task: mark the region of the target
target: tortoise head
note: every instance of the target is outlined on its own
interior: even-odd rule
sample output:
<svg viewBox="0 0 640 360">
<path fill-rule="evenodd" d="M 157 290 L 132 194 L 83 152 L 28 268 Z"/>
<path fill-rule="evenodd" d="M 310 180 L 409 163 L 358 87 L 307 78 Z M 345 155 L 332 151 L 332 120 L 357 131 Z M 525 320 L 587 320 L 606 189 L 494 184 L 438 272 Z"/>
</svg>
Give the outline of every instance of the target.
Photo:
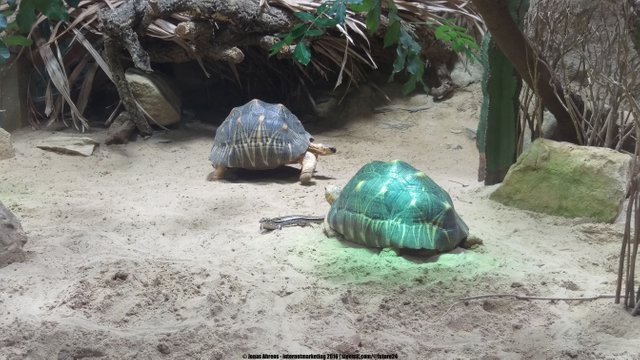
<svg viewBox="0 0 640 360">
<path fill-rule="evenodd" d="M 341 190 L 340 188 L 334 185 L 329 185 L 325 187 L 325 198 L 329 204 L 333 204 L 336 200 L 340 194 Z"/>
<path fill-rule="evenodd" d="M 312 142 L 309 145 L 309 149 L 307 150 L 317 155 L 331 155 L 336 153 L 337 151 L 335 147 L 328 145 L 320 143 L 316 143 Z"/>
</svg>

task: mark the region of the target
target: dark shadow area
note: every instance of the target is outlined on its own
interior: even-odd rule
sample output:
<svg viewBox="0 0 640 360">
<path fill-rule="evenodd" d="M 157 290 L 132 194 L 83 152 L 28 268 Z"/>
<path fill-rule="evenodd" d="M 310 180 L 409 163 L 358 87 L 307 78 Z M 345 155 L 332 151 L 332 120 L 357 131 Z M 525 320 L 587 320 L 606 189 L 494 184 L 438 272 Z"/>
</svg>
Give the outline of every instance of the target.
<svg viewBox="0 0 640 360">
<path fill-rule="evenodd" d="M 433 263 L 438 262 L 440 255 L 447 254 L 460 254 L 468 250 L 458 247 L 446 253 L 439 252 L 435 250 L 419 249 L 413 249 L 379 248 L 370 247 L 344 239 L 341 235 L 336 234 L 336 236 L 328 237 L 329 239 L 333 239 L 340 242 L 345 247 L 355 249 L 364 249 L 372 255 L 378 255 L 384 252 L 392 252 L 396 254 L 391 256 L 400 256 L 411 262 L 416 264 Z"/>
<path fill-rule="evenodd" d="M 182 118 L 180 124 L 168 128 L 172 130 L 187 127 L 194 127 L 201 123 L 216 126 L 222 123 L 234 107 L 241 106 L 254 98 L 273 103 L 282 103 L 297 116 L 310 133 L 316 134 L 342 127 L 357 115 L 365 116 L 373 113 L 375 107 L 387 104 L 392 99 L 403 96 L 400 89 L 406 78 L 403 74 L 397 74 L 395 82 L 389 83 L 390 68 L 382 66 L 377 70 L 367 70 L 366 80 L 358 83 L 344 81 L 336 88 L 336 74 L 319 75 L 310 69 L 303 70 L 289 59 L 265 58 L 263 54 L 247 48 L 247 59 L 231 68 L 225 63 L 204 63 L 204 69 L 195 61 L 184 63 L 152 63 L 153 70 L 168 81 L 182 103 Z M 104 122 L 118 105 L 118 95 L 113 84 L 101 73 L 97 73 L 95 84 L 86 113 L 93 127 L 100 128 L 108 127 Z"/>
<path fill-rule="evenodd" d="M 301 171 L 299 167 L 297 168 L 293 166 L 285 165 L 274 169 L 256 170 L 237 168 L 228 168 L 225 172 L 224 179 L 215 181 L 224 181 L 232 183 L 245 183 L 258 184 L 281 183 L 299 183 L 299 179 Z M 315 180 L 332 180 L 335 178 L 326 176 L 313 174 L 314 175 L 310 182 L 300 186 L 315 186 L 316 184 Z"/>
<path fill-rule="evenodd" d="M 249 183 L 258 185 L 263 184 L 277 183 L 290 184 L 299 182 L 300 170 L 301 169 L 290 166 L 282 166 L 275 169 L 259 170 L 237 169 L 227 169 L 224 179 L 219 181 L 224 181 L 234 183 Z"/>
</svg>

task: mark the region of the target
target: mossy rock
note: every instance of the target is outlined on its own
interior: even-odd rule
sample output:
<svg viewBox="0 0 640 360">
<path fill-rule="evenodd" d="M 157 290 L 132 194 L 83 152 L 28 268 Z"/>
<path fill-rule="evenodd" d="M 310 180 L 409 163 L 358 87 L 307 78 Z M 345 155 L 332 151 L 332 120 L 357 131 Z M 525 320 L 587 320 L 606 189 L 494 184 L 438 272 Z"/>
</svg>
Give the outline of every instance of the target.
<svg viewBox="0 0 640 360">
<path fill-rule="evenodd" d="M 578 217 L 590 218 L 600 222 L 613 222 L 618 215 L 625 197 L 629 178 L 631 173 L 631 156 L 610 149 L 578 145 L 542 139 L 538 139 L 532 143 L 531 147 L 519 157 L 517 161 L 509 170 L 501 186 L 491 194 L 490 198 L 503 204 L 519 208 L 548 214 L 573 218 Z"/>
</svg>

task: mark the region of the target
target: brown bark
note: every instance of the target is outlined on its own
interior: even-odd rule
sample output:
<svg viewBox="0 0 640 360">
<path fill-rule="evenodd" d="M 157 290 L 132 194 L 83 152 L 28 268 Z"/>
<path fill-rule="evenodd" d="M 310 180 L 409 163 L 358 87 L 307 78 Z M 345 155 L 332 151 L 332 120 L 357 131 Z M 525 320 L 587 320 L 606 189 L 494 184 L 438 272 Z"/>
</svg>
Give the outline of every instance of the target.
<svg viewBox="0 0 640 360">
<path fill-rule="evenodd" d="M 143 137 L 151 136 L 151 128 L 148 123 L 141 110 L 138 106 L 125 78 L 125 71 L 120 61 L 120 56 L 121 52 L 117 44 L 113 39 L 107 38 L 105 41 L 104 50 L 105 59 L 112 73 L 113 79 L 126 112 L 130 115 L 131 120 Z M 111 126 L 115 128 L 115 123 Z"/>
<path fill-rule="evenodd" d="M 505 0 L 472 0 L 473 4 L 482 17 L 489 31 L 500 49 L 511 62 L 525 82 L 534 90 L 541 99 L 544 105 L 556 118 L 558 125 L 556 132 L 552 138 L 558 140 L 581 143 L 579 134 L 567 109 L 574 106 L 583 107 L 583 103 L 579 97 L 573 94 L 567 94 L 558 80 L 553 73 L 551 73 L 544 60 L 540 58 L 512 18 Z M 573 100 L 567 101 L 567 96 Z M 577 115 L 583 111 L 576 111 Z"/>
<path fill-rule="evenodd" d="M 157 19 L 164 18 L 176 13 L 181 13 L 191 16 L 194 21 L 215 22 L 225 25 L 226 30 L 213 36 L 213 26 L 210 39 L 203 37 L 205 41 L 210 40 L 214 43 L 209 46 L 226 48 L 243 43 L 248 38 L 258 41 L 256 34 L 271 34 L 280 32 L 289 28 L 295 23 L 295 17 L 290 13 L 276 7 L 262 7 L 259 0 L 237 0 L 231 1 L 215 0 L 131 0 L 113 10 L 107 10 L 100 14 L 104 32 L 106 36 L 120 43 L 129 53 L 136 67 L 144 71 L 151 71 L 149 55 L 142 46 L 140 40 L 151 23 Z M 198 43 L 194 43 L 194 50 L 199 52 Z"/>
<path fill-rule="evenodd" d="M 244 59 L 244 53 L 236 46 L 247 45 L 259 45 L 264 36 L 285 31 L 295 23 L 295 17 L 291 13 L 276 7 L 264 7 L 259 0 L 128 0 L 116 9 L 106 9 L 99 14 L 105 39 L 105 58 L 113 75 L 114 81 L 126 112 L 130 113 L 130 120 L 134 122 L 138 131 L 145 137 L 151 135 L 151 128 L 143 114 L 137 106 L 124 75 L 124 69 L 121 62 L 122 48 L 127 52 L 136 68 L 152 73 L 151 60 L 163 62 L 178 62 L 201 58 L 238 63 Z M 188 49 L 177 47 L 168 51 L 163 48 L 166 43 L 159 46 L 151 41 L 144 41 L 146 49 L 141 42 L 149 25 L 157 19 L 164 18 L 176 13 L 189 15 L 193 21 L 180 24 L 176 34 L 188 42 Z M 113 143 L 124 141 L 125 135 L 112 138 Z M 116 128 L 114 123 L 114 131 L 122 135 L 122 129 Z M 218 28 L 213 24 L 223 25 Z M 128 125 L 124 130 L 132 128 Z"/>
</svg>

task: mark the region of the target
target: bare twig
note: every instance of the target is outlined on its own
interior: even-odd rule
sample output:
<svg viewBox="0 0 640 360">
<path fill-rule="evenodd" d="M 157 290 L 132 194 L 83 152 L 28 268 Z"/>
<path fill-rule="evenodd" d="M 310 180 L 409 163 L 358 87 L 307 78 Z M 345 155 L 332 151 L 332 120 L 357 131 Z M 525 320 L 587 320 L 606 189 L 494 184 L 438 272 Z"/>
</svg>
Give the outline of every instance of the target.
<svg viewBox="0 0 640 360">
<path fill-rule="evenodd" d="M 550 0 L 538 3 L 527 15 L 526 27 L 533 44 L 546 61 L 553 73 L 557 74 L 564 88 L 571 89 L 565 94 L 555 94 L 562 98 L 578 132 L 578 137 L 584 145 L 608 147 L 618 150 L 624 149 L 631 151 L 635 133 L 631 130 L 632 118 L 629 114 L 629 103 L 619 84 L 626 84 L 633 88 L 632 92 L 637 93 L 640 87 L 638 75 L 640 68 L 640 60 L 629 51 L 630 43 L 625 25 L 629 20 L 623 2 L 600 2 L 587 9 L 578 9 L 568 0 Z M 537 100 L 531 99 L 526 90 L 522 99 L 523 112 L 534 111 Z M 568 96 L 569 92 L 580 96 Z M 583 106 L 577 102 L 585 102 Z M 534 137 L 538 135 L 532 130 Z"/>
<path fill-rule="evenodd" d="M 614 295 L 598 295 L 590 297 L 552 297 L 530 296 L 521 295 L 513 294 L 486 294 L 488 295 L 483 295 L 461 298 L 460 297 L 459 302 L 464 301 L 476 300 L 480 299 L 493 298 L 513 298 L 519 300 L 532 300 L 555 301 L 591 301 L 601 299 L 608 299 L 617 297 Z"/>
<path fill-rule="evenodd" d="M 602 299 L 607 299 L 616 298 L 616 295 L 598 295 L 590 297 L 552 297 L 530 296 L 511 294 L 485 294 L 487 295 L 482 295 L 460 298 L 449 306 L 442 314 L 433 320 L 434 323 L 439 321 L 447 315 L 455 306 L 469 301 L 476 300 L 494 298 L 510 298 L 518 300 L 533 301 L 533 300 L 552 301 L 592 301 Z"/>
</svg>

